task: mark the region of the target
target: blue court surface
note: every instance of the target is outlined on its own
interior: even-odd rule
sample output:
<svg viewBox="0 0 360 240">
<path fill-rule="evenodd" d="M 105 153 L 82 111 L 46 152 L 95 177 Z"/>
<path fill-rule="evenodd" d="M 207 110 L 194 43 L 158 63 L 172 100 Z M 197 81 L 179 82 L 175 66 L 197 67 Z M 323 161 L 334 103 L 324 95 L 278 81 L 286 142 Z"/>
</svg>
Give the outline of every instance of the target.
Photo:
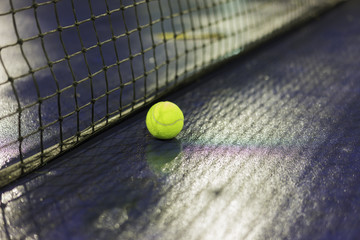
<svg viewBox="0 0 360 240">
<path fill-rule="evenodd" d="M 360 1 L 346 2 L 305 24 L 263 44 L 215 69 L 194 82 L 160 99 L 174 102 L 182 109 L 185 117 L 184 129 L 175 139 L 167 141 L 156 140 L 148 132 L 145 125 L 146 108 L 31 173 L 0 189 L 1 200 L 0 239 L 215 239 L 359 239 L 360 233 L 360 17 Z M 79 78 L 86 78 L 88 69 L 79 67 L 75 71 Z M 205 42 L 214 37 L 200 33 L 196 35 Z M 21 73 L 22 64 L 12 69 Z M 6 154 L 12 154 L 12 149 L 9 145 Z M 80 98 L 87 93 L 78 92 Z M 51 25 L 51 13 L 47 24 Z M 111 56 L 111 50 L 103 55 Z"/>
<path fill-rule="evenodd" d="M 316 14 L 317 10 L 340 1 L 338 0 L 318 0 L 300 4 L 295 0 L 285 4 L 280 0 L 263 1 L 233 0 L 218 0 L 211 2 L 202 0 L 192 1 L 187 0 L 181 1 L 157 0 L 150 1 L 116 0 L 59 0 L 24 1 L 12 0 L 0 2 L 0 100 L 2 104 L 0 111 L 0 170 L 22 164 L 26 172 L 65 149 L 72 146 L 94 132 L 99 126 L 107 124 L 157 97 L 163 91 L 171 88 L 203 69 L 233 55 L 240 53 L 250 45 L 257 42 L 292 23 Z"/>
</svg>

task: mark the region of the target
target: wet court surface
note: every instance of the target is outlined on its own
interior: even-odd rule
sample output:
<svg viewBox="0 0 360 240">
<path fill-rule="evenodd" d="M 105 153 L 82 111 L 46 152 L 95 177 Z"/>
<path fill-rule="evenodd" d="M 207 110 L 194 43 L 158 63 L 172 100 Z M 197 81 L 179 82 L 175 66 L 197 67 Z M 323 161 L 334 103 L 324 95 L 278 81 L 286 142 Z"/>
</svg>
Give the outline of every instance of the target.
<svg viewBox="0 0 360 240">
<path fill-rule="evenodd" d="M 360 3 L 349 1 L 310 23 L 235 60 L 166 98 L 179 106 L 184 111 L 185 127 L 175 140 L 161 141 L 153 139 L 146 130 L 145 122 L 146 110 L 135 115 L 29 175 L 1 189 L 0 239 L 32 238 L 37 239 L 356 239 L 360 234 L 360 74 L 359 70 L 360 50 Z"/>
</svg>

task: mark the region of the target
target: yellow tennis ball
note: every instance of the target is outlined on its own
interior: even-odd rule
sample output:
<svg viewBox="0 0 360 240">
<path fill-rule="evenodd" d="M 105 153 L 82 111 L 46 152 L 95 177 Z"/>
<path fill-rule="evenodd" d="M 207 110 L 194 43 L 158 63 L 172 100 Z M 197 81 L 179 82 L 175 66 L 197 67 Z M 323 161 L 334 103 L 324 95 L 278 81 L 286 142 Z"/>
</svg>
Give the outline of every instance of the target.
<svg viewBox="0 0 360 240">
<path fill-rule="evenodd" d="M 184 122 L 184 117 L 182 112 L 180 108 L 175 104 L 171 102 L 166 101 L 157 103 L 151 107 L 147 114 L 146 119 L 146 125 L 148 129 L 152 136 L 159 139 L 171 139 L 178 135 L 181 130 L 182 130 Z"/>
</svg>

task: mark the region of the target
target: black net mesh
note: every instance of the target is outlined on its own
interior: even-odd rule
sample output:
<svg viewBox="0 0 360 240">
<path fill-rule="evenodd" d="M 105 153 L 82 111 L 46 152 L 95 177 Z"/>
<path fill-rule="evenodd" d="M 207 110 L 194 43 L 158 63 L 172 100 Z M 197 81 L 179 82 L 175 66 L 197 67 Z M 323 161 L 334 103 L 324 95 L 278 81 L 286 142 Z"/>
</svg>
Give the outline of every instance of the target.
<svg viewBox="0 0 360 240">
<path fill-rule="evenodd" d="M 24 174 L 33 170 L 66 150 L 73 147 L 102 129 L 116 122 L 167 92 L 174 89 L 201 71 L 205 71 L 225 59 L 238 54 L 284 29 L 315 15 L 327 7 L 335 4 L 339 0 L 274 0 L 270 1 L 258 0 L 144 0 L 50 0 L 3 0 L 0 4 L 0 99 L 1 103 L 0 118 L 0 187 Z"/>
</svg>

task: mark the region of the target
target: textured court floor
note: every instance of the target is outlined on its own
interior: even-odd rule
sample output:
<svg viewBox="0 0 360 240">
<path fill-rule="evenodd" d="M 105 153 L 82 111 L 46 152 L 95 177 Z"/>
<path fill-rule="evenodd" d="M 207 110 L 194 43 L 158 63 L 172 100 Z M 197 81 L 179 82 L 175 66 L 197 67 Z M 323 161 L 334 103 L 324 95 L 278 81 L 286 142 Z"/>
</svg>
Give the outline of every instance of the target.
<svg viewBox="0 0 360 240">
<path fill-rule="evenodd" d="M 1 190 L 0 239 L 115 239 L 357 239 L 360 235 L 360 64 L 360 1 L 349 1 L 299 29 L 275 40 L 207 75 L 195 83 L 166 98 L 182 107 L 186 119 L 184 131 L 173 141 L 158 141 L 149 136 L 145 126 L 146 110 L 134 116 L 33 173 Z"/>
<path fill-rule="evenodd" d="M 10 167 L 19 168 L 18 164 L 25 158 L 25 169 L 30 169 L 48 159 L 35 154 L 40 152 L 48 156 L 56 155 L 61 146 L 68 146 L 80 140 L 72 136 L 85 136 L 115 117 L 115 119 L 151 98 L 208 66 L 243 51 L 249 45 L 286 26 L 292 25 L 342 0 L 311 0 L 299 5 L 300 0 L 290 1 L 283 5 L 283 0 L 220 0 L 210 1 L 202 0 L 192 1 L 188 0 L 176 1 L 163 0 L 149 1 L 120 0 L 95 0 L 37 1 L 37 5 L 27 1 L 0 1 L 0 156 L 0 171 Z M 0 172 L 0 186 L 6 181 L 9 174 Z M 19 107 L 23 109 L 20 113 L 16 112 Z"/>
</svg>

